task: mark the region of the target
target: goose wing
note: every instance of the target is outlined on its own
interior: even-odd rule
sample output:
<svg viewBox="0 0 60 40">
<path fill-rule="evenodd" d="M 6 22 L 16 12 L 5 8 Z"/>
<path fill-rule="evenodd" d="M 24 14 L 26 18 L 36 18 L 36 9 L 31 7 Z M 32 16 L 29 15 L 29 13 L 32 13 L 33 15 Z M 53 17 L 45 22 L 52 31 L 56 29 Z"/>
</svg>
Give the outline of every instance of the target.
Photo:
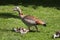
<svg viewBox="0 0 60 40">
<path fill-rule="evenodd" d="M 35 17 L 30 15 L 28 15 L 24 17 L 24 20 L 29 23 L 34 24 L 38 24 L 42 22 L 42 21 Z"/>
</svg>

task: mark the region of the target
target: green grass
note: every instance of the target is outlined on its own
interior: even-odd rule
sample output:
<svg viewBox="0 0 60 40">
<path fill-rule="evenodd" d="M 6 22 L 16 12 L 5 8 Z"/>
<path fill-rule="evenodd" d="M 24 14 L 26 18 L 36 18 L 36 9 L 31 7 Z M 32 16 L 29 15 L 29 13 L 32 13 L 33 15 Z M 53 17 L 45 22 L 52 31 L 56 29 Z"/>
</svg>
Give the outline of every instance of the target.
<svg viewBox="0 0 60 40">
<path fill-rule="evenodd" d="M 22 11 L 26 16 L 28 14 L 36 17 L 46 22 L 47 23 L 47 27 L 42 27 L 44 26 L 38 25 L 38 27 L 40 32 L 30 32 L 26 34 L 23 36 L 22 37 L 20 33 L 17 33 L 12 31 L 11 32 L 12 28 L 16 27 L 14 28 L 21 27 L 27 28 L 27 26 L 19 19 L 18 12 L 13 11 L 14 6 L 12 5 L 6 5 L 4 6 L 0 6 L 0 40 L 53 40 L 55 40 L 50 37 L 52 37 L 52 36 L 55 32 L 56 31 L 60 30 L 60 10 L 58 10 L 54 7 L 48 7 L 38 6 L 35 10 L 32 6 L 34 5 L 27 6 L 29 7 L 19 6 L 22 10 Z M 57 39 L 55 39 L 56 40 L 60 40 L 58 37 Z"/>
</svg>

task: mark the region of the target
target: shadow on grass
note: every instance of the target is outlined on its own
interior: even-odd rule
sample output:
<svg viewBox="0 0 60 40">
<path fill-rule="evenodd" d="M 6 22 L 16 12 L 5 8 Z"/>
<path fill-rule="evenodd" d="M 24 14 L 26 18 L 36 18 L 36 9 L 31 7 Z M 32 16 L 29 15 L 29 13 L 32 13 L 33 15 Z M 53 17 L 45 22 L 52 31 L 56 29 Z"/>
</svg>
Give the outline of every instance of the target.
<svg viewBox="0 0 60 40">
<path fill-rule="evenodd" d="M 5 32 L 15 32 L 13 28 L 12 29 L 0 28 L 0 31 Z M 31 30 L 28 32 L 39 32 L 41 31 Z M 19 33 L 18 31 L 17 33 Z"/>
<path fill-rule="evenodd" d="M 58 9 L 60 9 L 60 0 L 0 0 L 0 5 L 21 5 L 25 7 L 28 7 L 30 5 L 34 5 L 31 7 L 35 9 L 39 6 L 48 7 L 54 7 Z"/>
<path fill-rule="evenodd" d="M 16 15 L 14 15 L 11 13 L 0 13 L 0 18 L 15 18 L 20 19 L 20 17 Z"/>
<path fill-rule="evenodd" d="M 14 32 L 11 28 L 11 30 L 9 29 L 1 29 L 0 27 L 0 31 L 5 32 L 11 32 L 9 31 Z"/>
<path fill-rule="evenodd" d="M 31 30 L 28 32 L 39 32 L 41 31 Z"/>
</svg>

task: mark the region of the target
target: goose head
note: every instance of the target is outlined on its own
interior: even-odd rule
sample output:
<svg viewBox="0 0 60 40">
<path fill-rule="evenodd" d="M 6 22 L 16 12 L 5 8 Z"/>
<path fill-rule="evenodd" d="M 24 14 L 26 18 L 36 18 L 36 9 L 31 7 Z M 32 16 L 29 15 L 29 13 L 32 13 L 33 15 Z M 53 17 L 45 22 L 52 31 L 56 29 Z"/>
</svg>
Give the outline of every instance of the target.
<svg viewBox="0 0 60 40">
<path fill-rule="evenodd" d="M 17 6 L 12 10 L 17 11 L 22 10 Z"/>
</svg>

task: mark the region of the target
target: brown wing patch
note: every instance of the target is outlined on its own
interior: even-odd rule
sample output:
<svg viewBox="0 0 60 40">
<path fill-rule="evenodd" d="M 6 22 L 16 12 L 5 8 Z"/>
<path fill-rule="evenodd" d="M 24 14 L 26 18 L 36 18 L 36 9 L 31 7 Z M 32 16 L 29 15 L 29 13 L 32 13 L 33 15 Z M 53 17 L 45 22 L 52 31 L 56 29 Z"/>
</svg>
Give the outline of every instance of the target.
<svg viewBox="0 0 60 40">
<path fill-rule="evenodd" d="M 28 15 L 23 18 L 30 20 L 37 22 L 35 23 L 37 24 L 43 24 L 45 23 L 41 20 L 40 20 L 37 18 L 33 16 Z"/>
<path fill-rule="evenodd" d="M 33 16 L 29 15 L 25 16 L 24 18 L 32 20 L 36 20 L 37 18 Z"/>
</svg>

